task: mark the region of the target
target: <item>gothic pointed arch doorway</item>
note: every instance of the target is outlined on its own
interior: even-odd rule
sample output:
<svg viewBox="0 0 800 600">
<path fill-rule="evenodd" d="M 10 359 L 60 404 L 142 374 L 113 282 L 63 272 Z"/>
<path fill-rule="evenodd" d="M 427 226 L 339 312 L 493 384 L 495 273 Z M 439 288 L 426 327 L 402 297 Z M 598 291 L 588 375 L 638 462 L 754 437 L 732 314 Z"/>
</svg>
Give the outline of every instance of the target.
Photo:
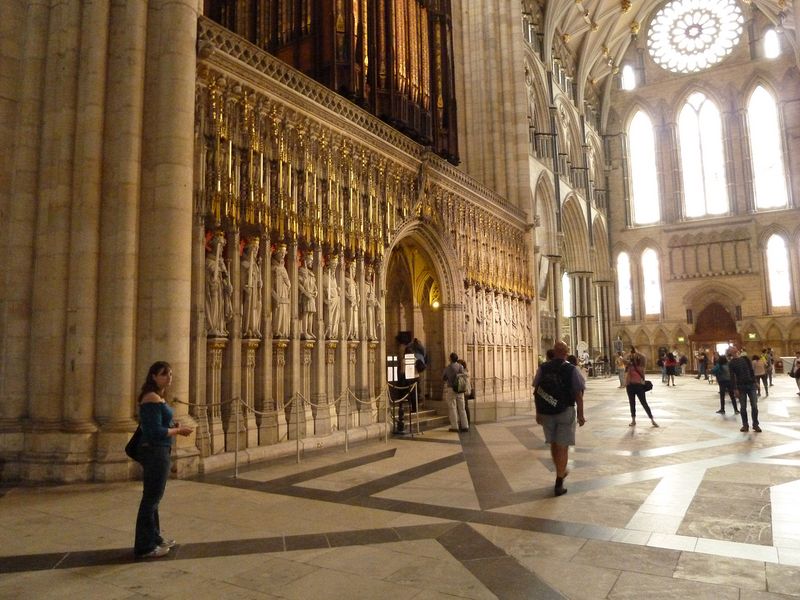
<svg viewBox="0 0 800 600">
<path fill-rule="evenodd" d="M 456 339 L 456 321 L 461 308 L 461 297 L 455 298 L 453 268 L 453 257 L 448 256 L 437 233 L 418 223 L 399 236 L 390 250 L 385 275 L 385 325 L 387 354 L 402 356 L 408 339 L 417 338 L 425 347 L 429 364 L 420 381 L 422 400 L 440 400 L 442 396 L 441 372 L 446 365 L 446 357 L 454 351 L 460 354 L 461 339 Z"/>
<path fill-rule="evenodd" d="M 689 336 L 695 358 L 699 352 L 711 353 L 725 348 L 730 344 L 741 346 L 742 338 L 736 327 L 736 323 L 733 316 L 721 303 L 713 302 L 705 307 L 696 318 L 695 327 L 695 332 Z"/>
</svg>

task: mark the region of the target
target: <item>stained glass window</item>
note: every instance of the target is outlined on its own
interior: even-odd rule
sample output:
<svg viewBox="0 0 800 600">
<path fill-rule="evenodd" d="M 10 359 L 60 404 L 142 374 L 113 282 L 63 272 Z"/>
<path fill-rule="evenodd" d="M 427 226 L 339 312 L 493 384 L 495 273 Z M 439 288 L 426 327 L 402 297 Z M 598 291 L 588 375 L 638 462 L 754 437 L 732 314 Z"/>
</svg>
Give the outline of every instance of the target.
<svg viewBox="0 0 800 600">
<path fill-rule="evenodd" d="M 728 55 L 740 40 L 744 21 L 743 14 L 736 0 L 672 0 L 660 9 L 651 23 L 648 35 L 648 48 L 655 62 L 663 68 L 674 72 L 687 73 L 699 71 L 715 65 Z"/>
</svg>

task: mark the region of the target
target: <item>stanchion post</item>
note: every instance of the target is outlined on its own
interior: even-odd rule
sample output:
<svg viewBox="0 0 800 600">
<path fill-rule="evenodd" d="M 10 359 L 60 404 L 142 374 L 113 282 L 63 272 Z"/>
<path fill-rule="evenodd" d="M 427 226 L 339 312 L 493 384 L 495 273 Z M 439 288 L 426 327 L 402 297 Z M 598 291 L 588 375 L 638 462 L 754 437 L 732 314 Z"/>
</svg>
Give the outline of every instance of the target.
<svg viewBox="0 0 800 600">
<path fill-rule="evenodd" d="M 240 405 L 236 412 L 236 428 L 235 459 L 235 463 L 234 478 L 238 478 L 239 458 L 239 448 L 240 426 L 240 419 L 241 407 Z"/>
<path fill-rule="evenodd" d="M 299 423 L 299 414 L 300 398 L 299 394 L 295 394 L 294 400 L 295 404 L 294 408 L 295 412 L 295 419 L 296 441 L 296 461 L 298 464 L 301 462 L 300 453 L 300 446 Z"/>
<path fill-rule="evenodd" d="M 349 402 L 350 388 L 348 387 L 345 391 L 344 395 L 345 397 L 345 452 L 348 453 L 349 451 Z"/>
</svg>

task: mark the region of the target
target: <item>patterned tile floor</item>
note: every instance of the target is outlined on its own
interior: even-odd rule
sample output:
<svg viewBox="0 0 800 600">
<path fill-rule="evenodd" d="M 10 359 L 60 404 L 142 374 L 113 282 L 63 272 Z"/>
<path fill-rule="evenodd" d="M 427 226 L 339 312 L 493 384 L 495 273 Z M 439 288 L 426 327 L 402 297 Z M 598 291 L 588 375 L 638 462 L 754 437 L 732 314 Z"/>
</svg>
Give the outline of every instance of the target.
<svg viewBox="0 0 800 600">
<path fill-rule="evenodd" d="M 552 497 L 553 469 L 541 432 L 528 415 L 474 425 L 469 433 L 450 433 L 444 428 L 416 436 L 313 453 L 299 464 L 289 458 L 247 467 L 235 479 L 230 471 L 215 473 L 193 481 L 170 481 L 161 509 L 162 525 L 181 543 L 165 559 L 133 562 L 130 548 L 140 486 L 137 482 L 5 489 L 0 500 L 0 598 L 197 598 L 366 599 L 392 597 L 420 600 L 464 598 L 538 599 L 703 598 L 747 600 L 800 597 L 800 398 L 792 380 L 778 375 L 769 395 L 758 402 L 763 433 L 740 433 L 738 415 L 717 415 L 717 386 L 682 376 L 674 388 L 657 384 L 648 399 L 660 428 L 652 428 L 639 406 L 636 427 L 631 427 L 627 400 L 614 379 L 589 380 L 585 425 L 571 454 L 566 496 Z"/>
</svg>

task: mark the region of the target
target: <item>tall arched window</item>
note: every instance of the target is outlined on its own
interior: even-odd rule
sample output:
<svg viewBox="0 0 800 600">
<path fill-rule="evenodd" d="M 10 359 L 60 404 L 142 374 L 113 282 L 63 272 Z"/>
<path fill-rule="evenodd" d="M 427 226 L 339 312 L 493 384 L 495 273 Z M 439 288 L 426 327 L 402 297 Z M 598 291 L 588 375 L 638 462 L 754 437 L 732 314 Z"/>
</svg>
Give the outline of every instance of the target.
<svg viewBox="0 0 800 600">
<path fill-rule="evenodd" d="M 684 194 L 684 208 L 686 217 L 701 217 L 707 215 L 719 215 L 727 213 L 729 208 L 722 133 L 722 123 L 719 111 L 714 103 L 702 93 L 696 92 L 689 96 L 679 115 L 679 135 Z"/>
<path fill-rule="evenodd" d="M 658 222 L 660 218 L 660 201 L 657 176 L 654 132 L 651 120 L 643 111 L 638 111 L 631 121 L 628 132 L 629 146 L 629 160 L 632 185 L 632 200 L 631 204 L 632 212 L 632 223 L 637 224 L 649 224 Z"/>
<path fill-rule="evenodd" d="M 648 315 L 661 313 L 662 296 L 661 293 L 659 260 L 656 251 L 649 247 L 643 252 L 641 261 L 642 267 L 645 313 Z"/>
<path fill-rule="evenodd" d="M 621 252 L 617 258 L 618 297 L 620 317 L 632 317 L 633 297 L 632 293 L 630 260 L 627 253 Z"/>
<path fill-rule="evenodd" d="M 636 88 L 636 77 L 635 72 L 632 66 L 628 64 L 623 66 L 621 73 L 621 85 L 622 89 L 628 91 L 632 90 Z"/>
<path fill-rule="evenodd" d="M 780 39 L 775 29 L 771 28 L 767 30 L 766 29 L 763 40 L 763 46 L 764 56 L 769 59 L 773 59 L 780 56 L 781 50 Z"/>
<path fill-rule="evenodd" d="M 790 301 L 791 287 L 788 255 L 786 241 L 779 235 L 775 234 L 770 237 L 767 244 L 766 261 L 766 268 L 768 275 L 770 289 L 771 303 L 772 307 L 785 307 L 790 306 Z"/>
<path fill-rule="evenodd" d="M 782 141 L 777 107 L 773 97 L 763 86 L 757 86 L 750 98 L 747 110 L 754 182 L 755 204 L 758 209 L 785 207 L 788 203 L 788 197 L 782 147 Z"/>
<path fill-rule="evenodd" d="M 571 282 L 568 273 L 565 271 L 562 276 L 562 313 L 563 317 L 572 317 L 572 303 Z"/>
</svg>

